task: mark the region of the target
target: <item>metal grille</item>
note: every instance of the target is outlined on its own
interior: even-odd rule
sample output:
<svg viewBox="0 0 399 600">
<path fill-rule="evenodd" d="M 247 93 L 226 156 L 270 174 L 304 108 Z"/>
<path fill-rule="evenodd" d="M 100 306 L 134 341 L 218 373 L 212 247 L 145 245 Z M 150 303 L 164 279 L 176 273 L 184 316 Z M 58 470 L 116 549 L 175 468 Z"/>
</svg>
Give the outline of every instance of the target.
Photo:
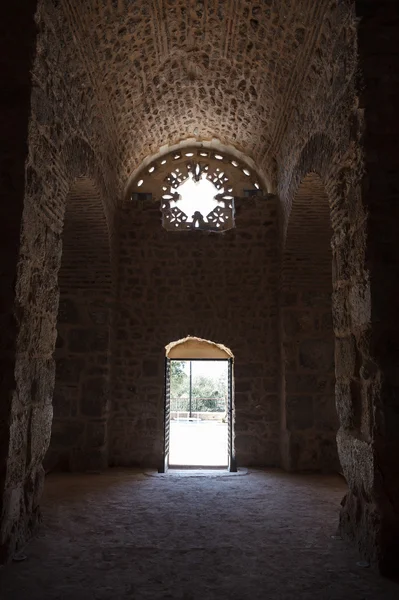
<svg viewBox="0 0 399 600">
<path fill-rule="evenodd" d="M 164 473 L 167 471 L 169 462 L 170 434 L 170 360 L 167 358 L 165 358 L 165 387 L 164 410 L 164 445 L 163 460 L 159 470 L 159 472 Z"/>
<path fill-rule="evenodd" d="M 193 397 L 190 404 L 190 398 L 181 397 L 179 398 L 170 398 L 170 409 L 172 413 L 181 411 L 183 412 L 187 412 L 191 411 L 196 413 L 211 412 L 215 412 L 226 413 L 227 405 L 225 397 L 204 398 L 200 397 L 199 398 Z"/>
<path fill-rule="evenodd" d="M 229 470 L 231 472 L 236 472 L 237 468 L 234 449 L 233 444 L 233 437 L 232 433 L 233 423 L 233 392 L 232 369 L 233 363 L 232 359 L 229 359 L 228 370 L 228 411 L 227 409 L 228 417 L 228 448 Z"/>
</svg>

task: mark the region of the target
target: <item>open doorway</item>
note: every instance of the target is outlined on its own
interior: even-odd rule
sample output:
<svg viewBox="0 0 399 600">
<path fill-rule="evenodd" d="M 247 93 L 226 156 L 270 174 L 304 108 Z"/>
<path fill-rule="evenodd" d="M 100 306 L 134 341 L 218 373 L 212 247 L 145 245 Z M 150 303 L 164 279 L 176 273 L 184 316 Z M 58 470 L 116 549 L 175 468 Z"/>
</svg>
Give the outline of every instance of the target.
<svg viewBox="0 0 399 600">
<path fill-rule="evenodd" d="M 180 468 L 228 468 L 231 472 L 236 470 L 233 439 L 233 357 L 230 351 L 224 346 L 196 338 L 189 337 L 167 346 L 165 365 L 165 416 L 164 455 L 160 471 L 165 472 L 169 467 Z"/>
<path fill-rule="evenodd" d="M 169 466 L 193 466 L 228 467 L 228 373 L 229 363 L 227 359 L 206 360 L 202 359 L 186 360 L 171 359 L 170 368 L 170 437 Z"/>
</svg>

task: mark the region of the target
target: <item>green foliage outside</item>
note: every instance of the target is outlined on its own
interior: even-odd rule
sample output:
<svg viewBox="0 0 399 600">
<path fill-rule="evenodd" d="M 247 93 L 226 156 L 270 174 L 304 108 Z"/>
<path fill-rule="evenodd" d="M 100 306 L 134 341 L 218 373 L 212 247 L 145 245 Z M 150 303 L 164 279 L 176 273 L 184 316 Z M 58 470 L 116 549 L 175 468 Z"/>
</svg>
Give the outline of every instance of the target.
<svg viewBox="0 0 399 600">
<path fill-rule="evenodd" d="M 218 412 L 226 410 L 227 406 L 227 372 L 216 377 L 193 374 L 192 381 L 192 410 L 204 412 Z M 171 375 L 170 384 L 171 410 L 188 410 L 189 402 L 189 372 L 187 367 L 185 361 L 171 361 Z"/>
<path fill-rule="evenodd" d="M 185 371 L 185 361 L 172 360 L 170 364 L 170 370 L 171 396 L 175 397 L 172 391 L 172 386 L 174 391 L 180 390 L 181 387 L 185 385 L 185 379 L 188 383 L 188 377 Z M 186 384 L 189 385 L 189 383 Z"/>
</svg>

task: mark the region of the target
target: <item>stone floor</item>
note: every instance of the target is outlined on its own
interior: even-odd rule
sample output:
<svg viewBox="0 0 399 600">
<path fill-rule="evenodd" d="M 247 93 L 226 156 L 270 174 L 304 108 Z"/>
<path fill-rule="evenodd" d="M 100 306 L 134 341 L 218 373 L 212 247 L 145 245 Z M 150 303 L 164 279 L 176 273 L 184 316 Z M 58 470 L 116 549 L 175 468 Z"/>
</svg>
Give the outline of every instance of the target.
<svg viewBox="0 0 399 600">
<path fill-rule="evenodd" d="M 44 522 L 39 536 L 25 548 L 26 561 L 13 563 L 0 569 L 0 600 L 182 599 L 187 600 L 303 600 L 398 600 L 399 586 L 357 565 L 358 557 L 344 542 L 330 537 L 335 533 L 339 503 L 345 490 L 343 481 L 336 477 L 316 476 L 294 476 L 275 471 L 252 471 L 236 474 L 222 473 L 174 472 L 167 475 L 112 470 L 102 475 L 53 475 L 48 477 L 43 505 Z"/>
</svg>

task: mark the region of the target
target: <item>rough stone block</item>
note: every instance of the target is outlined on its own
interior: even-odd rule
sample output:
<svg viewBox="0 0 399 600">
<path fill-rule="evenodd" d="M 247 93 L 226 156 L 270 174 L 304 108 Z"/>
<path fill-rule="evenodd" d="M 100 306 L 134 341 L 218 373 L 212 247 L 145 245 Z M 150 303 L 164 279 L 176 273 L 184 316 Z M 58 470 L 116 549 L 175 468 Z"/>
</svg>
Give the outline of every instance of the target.
<svg viewBox="0 0 399 600">
<path fill-rule="evenodd" d="M 108 387 L 104 378 L 92 378 L 85 381 L 82 386 L 82 391 L 80 399 L 80 411 L 81 415 L 92 417 L 101 417 L 105 414 L 107 406 Z"/>
<path fill-rule="evenodd" d="M 344 338 L 335 338 L 335 365 L 336 373 L 338 378 L 348 380 L 355 375 L 356 347 L 354 338 L 352 335 Z"/>
<path fill-rule="evenodd" d="M 262 411 L 265 415 L 265 418 L 270 422 L 280 421 L 280 415 L 281 409 L 278 395 L 274 394 L 272 395 L 267 395 L 261 399 L 261 403 Z"/>
<path fill-rule="evenodd" d="M 299 294 L 296 292 L 284 290 L 283 291 L 281 295 L 281 306 L 284 307 L 290 307 L 297 306 L 299 303 Z"/>
<path fill-rule="evenodd" d="M 293 336 L 299 336 L 305 333 L 311 333 L 314 329 L 314 315 L 310 311 L 296 310 L 291 310 L 285 309 L 283 312 L 283 325 L 285 337 L 289 340 Z"/>
<path fill-rule="evenodd" d="M 234 440 L 234 445 L 237 455 L 256 456 L 259 450 L 258 445 L 258 441 L 255 436 L 240 433 L 235 435 Z"/>
<path fill-rule="evenodd" d="M 91 333 L 90 337 L 89 346 L 91 352 L 101 352 L 106 353 L 109 347 L 109 334 L 107 329 L 94 329 Z"/>
<path fill-rule="evenodd" d="M 67 448 L 72 447 L 80 443 L 85 429 L 85 425 L 82 421 L 70 420 L 65 420 L 54 423 L 51 438 L 51 443 L 54 448 Z"/>
<path fill-rule="evenodd" d="M 295 397 L 291 396 L 287 397 L 286 416 L 286 422 L 287 428 L 291 431 L 310 429 L 314 427 L 314 402 L 312 396 L 299 396 Z"/>
<path fill-rule="evenodd" d="M 333 334 L 333 325 L 332 312 L 330 309 L 328 312 L 324 313 L 323 314 L 321 318 L 321 331 L 326 332 L 331 332 L 331 337 Z"/>
<path fill-rule="evenodd" d="M 353 407 L 351 399 L 351 393 L 350 384 L 345 382 L 337 381 L 335 391 L 335 399 L 337 412 L 339 419 L 340 424 L 343 429 L 348 430 L 352 429 L 354 426 L 354 414 Z"/>
<path fill-rule="evenodd" d="M 106 442 L 107 434 L 107 425 L 105 421 L 92 421 L 87 423 L 86 428 L 86 444 L 88 448 L 96 448 L 103 447 Z"/>
<path fill-rule="evenodd" d="M 56 375 L 57 381 L 62 382 L 76 384 L 78 383 L 83 372 L 85 365 L 85 360 L 82 358 L 77 358 L 68 357 L 57 360 L 56 367 Z"/>
<path fill-rule="evenodd" d="M 354 328 L 359 329 L 367 327 L 371 320 L 371 300 L 370 283 L 367 281 L 362 281 L 352 286 L 349 293 L 349 302 L 351 321 Z"/>
<path fill-rule="evenodd" d="M 310 339 L 301 341 L 299 347 L 299 366 L 303 368 L 316 371 L 320 373 L 334 371 L 334 340 L 333 339 Z"/>
<path fill-rule="evenodd" d="M 333 327 L 336 334 L 342 336 L 348 335 L 351 331 L 350 316 L 348 301 L 349 291 L 349 286 L 339 288 L 334 291 L 332 297 L 332 305 Z"/>
<path fill-rule="evenodd" d="M 56 349 L 58 350 L 62 350 L 65 346 L 66 342 L 65 335 L 66 331 L 65 333 L 59 328 L 58 327 L 56 342 Z"/>
<path fill-rule="evenodd" d="M 73 300 L 70 298 L 60 298 L 59 304 L 58 315 L 58 323 L 66 324 L 65 323 L 71 324 L 75 324 L 79 323 L 79 307 L 77 301 Z"/>
<path fill-rule="evenodd" d="M 94 325 L 107 325 L 109 322 L 110 314 L 110 310 L 102 305 L 91 304 L 88 308 L 88 313 L 91 320 Z"/>
<path fill-rule="evenodd" d="M 240 377 L 250 379 L 263 376 L 266 368 L 263 363 L 248 363 L 241 366 L 240 371 Z"/>
<path fill-rule="evenodd" d="M 332 437 L 329 439 L 324 436 L 320 442 L 319 463 L 322 471 L 325 472 L 337 473 L 342 471 L 342 468 L 339 459 L 335 434 L 332 434 Z"/>
<path fill-rule="evenodd" d="M 108 457 L 106 448 L 90 448 L 83 446 L 72 450 L 70 458 L 70 470 L 78 472 L 96 472 L 105 470 L 108 465 Z"/>
<path fill-rule="evenodd" d="M 87 328 L 74 328 L 69 331 L 68 338 L 68 348 L 70 352 L 79 353 L 86 353 L 90 351 L 91 347 L 91 338 L 92 330 Z"/>
<path fill-rule="evenodd" d="M 248 394 L 252 389 L 252 382 L 253 381 L 249 380 L 236 379 L 234 383 L 234 388 L 236 396 L 240 394 Z"/>
<path fill-rule="evenodd" d="M 63 390 L 59 384 L 54 391 L 53 402 L 53 406 L 54 414 L 56 414 L 58 419 L 63 419 L 71 416 L 71 405 L 70 390 Z"/>
<path fill-rule="evenodd" d="M 326 374 L 325 376 L 320 376 L 317 374 L 306 374 L 286 373 L 286 389 L 287 395 L 294 394 L 319 394 L 325 392 L 329 389 L 334 387 L 330 381 L 330 377 Z"/>
<path fill-rule="evenodd" d="M 291 464 L 292 470 L 299 471 L 317 471 L 320 467 L 320 459 L 319 455 L 320 451 L 320 447 L 319 440 L 312 437 L 305 438 L 299 435 L 295 435 L 291 440 Z"/>
<path fill-rule="evenodd" d="M 303 305 L 318 309 L 331 307 L 331 292 L 327 291 L 327 292 L 316 289 L 308 289 L 301 292 L 301 300 Z"/>
<path fill-rule="evenodd" d="M 160 364 L 158 360 L 145 359 L 144 361 L 143 359 L 143 375 L 146 377 L 158 377 L 160 373 Z"/>
<path fill-rule="evenodd" d="M 335 399 L 335 395 L 322 395 L 314 397 L 314 410 L 315 426 L 318 431 L 333 432 L 337 431 L 339 424 Z"/>
</svg>

